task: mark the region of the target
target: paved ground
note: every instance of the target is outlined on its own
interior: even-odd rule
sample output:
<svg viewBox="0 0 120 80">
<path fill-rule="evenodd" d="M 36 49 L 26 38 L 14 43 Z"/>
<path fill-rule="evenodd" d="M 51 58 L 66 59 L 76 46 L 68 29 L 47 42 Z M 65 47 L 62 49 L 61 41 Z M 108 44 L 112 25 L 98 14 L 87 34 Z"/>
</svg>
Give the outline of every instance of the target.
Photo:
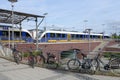
<svg viewBox="0 0 120 80">
<path fill-rule="evenodd" d="M 120 80 L 120 78 L 118 77 L 110 77 L 106 76 L 90 75 L 78 73 L 74 73 L 66 71 L 54 70 L 47 69 L 43 68 L 36 67 L 33 69 L 27 65 L 22 65 L 24 64 L 17 65 L 16 63 L 8 61 L 4 59 L 1 59 L 0 57 L 0 80 Z"/>
</svg>

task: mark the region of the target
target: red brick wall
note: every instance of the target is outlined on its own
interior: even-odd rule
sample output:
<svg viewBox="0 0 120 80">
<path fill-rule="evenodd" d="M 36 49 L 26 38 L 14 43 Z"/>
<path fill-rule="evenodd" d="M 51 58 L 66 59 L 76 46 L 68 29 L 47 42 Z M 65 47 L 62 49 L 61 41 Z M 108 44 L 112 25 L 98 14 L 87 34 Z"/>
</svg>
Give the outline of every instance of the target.
<svg viewBox="0 0 120 80">
<path fill-rule="evenodd" d="M 49 52 L 55 54 L 57 56 L 59 56 L 61 51 L 68 50 L 73 48 L 82 49 L 86 54 L 88 51 L 88 43 L 47 43 L 49 44 L 45 43 L 43 44 L 39 44 L 39 48 L 41 48 L 44 54 L 45 55 L 47 55 L 45 54 Z M 17 48 L 19 51 L 26 52 L 30 50 L 30 46 L 34 51 L 36 49 L 36 45 L 34 44 L 29 44 L 25 43 L 27 44 L 24 43 L 22 44 L 17 44 Z M 102 42 L 92 42 L 94 43 L 90 43 L 91 47 L 91 51 Z"/>
<path fill-rule="evenodd" d="M 107 51 L 111 51 L 120 52 L 120 48 L 118 48 L 108 47 L 104 50 Z"/>
</svg>

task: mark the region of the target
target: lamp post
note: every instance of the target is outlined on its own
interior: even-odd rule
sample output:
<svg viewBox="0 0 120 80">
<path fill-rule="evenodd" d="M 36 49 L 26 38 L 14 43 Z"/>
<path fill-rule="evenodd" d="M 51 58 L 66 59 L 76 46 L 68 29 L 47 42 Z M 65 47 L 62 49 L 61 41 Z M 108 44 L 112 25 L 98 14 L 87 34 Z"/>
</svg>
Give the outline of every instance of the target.
<svg viewBox="0 0 120 80">
<path fill-rule="evenodd" d="M 88 52 L 89 54 L 91 50 L 90 47 L 91 47 L 90 44 L 90 34 L 92 29 L 86 29 L 86 32 L 87 30 L 89 35 L 88 38 Z"/>
<path fill-rule="evenodd" d="M 48 15 L 48 13 L 47 13 L 42 14 L 45 16 L 44 20 L 45 20 L 44 32 L 45 30 L 46 32 L 46 15 Z M 46 33 L 45 35 L 45 42 L 46 40 Z"/>
<path fill-rule="evenodd" d="M 44 20 L 45 20 L 44 32 L 46 29 L 46 15 L 48 15 L 48 13 L 47 13 L 42 14 L 45 16 Z"/>
<path fill-rule="evenodd" d="M 13 40 L 12 44 L 12 48 L 14 48 L 14 26 L 13 28 L 14 24 L 14 4 L 12 4 L 18 1 L 16 0 L 9 0 L 7 1 L 11 2 L 12 12 L 12 40 Z"/>
<path fill-rule="evenodd" d="M 86 29 L 88 20 L 84 20 L 85 25 L 84 26 L 85 38 L 86 40 Z"/>
<path fill-rule="evenodd" d="M 103 29 L 102 38 L 103 39 L 104 39 L 104 35 L 105 31 Z M 105 27 L 105 24 L 102 24 L 103 28 Z"/>
<path fill-rule="evenodd" d="M 37 16 L 35 21 L 36 23 L 36 50 L 38 50 L 38 28 L 43 21 L 45 17 L 44 15 L 42 19 L 38 24 L 38 21 Z M 45 15 L 47 15 L 47 13 L 42 14 Z"/>
</svg>

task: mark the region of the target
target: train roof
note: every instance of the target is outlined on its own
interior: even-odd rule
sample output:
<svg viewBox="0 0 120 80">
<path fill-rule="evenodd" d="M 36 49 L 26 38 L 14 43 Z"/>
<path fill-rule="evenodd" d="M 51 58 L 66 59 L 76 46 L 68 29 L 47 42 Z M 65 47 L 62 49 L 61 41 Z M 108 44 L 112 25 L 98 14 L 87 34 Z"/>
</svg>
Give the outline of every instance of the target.
<svg viewBox="0 0 120 80">
<path fill-rule="evenodd" d="M 45 33 L 57 33 L 70 34 L 90 34 L 88 33 L 78 32 L 73 32 L 75 31 L 71 32 L 73 31 L 55 31 L 47 30 L 49 31 L 45 31 Z M 92 35 L 104 35 L 99 33 L 98 33 L 90 33 Z M 104 34 L 105 35 L 108 36 L 108 34 Z"/>
</svg>

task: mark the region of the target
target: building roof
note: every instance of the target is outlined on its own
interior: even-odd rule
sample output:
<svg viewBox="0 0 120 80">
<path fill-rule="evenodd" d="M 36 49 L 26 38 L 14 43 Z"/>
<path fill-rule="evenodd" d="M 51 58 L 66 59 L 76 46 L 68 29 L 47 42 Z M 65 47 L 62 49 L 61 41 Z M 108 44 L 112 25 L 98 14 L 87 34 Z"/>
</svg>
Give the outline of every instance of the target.
<svg viewBox="0 0 120 80">
<path fill-rule="evenodd" d="M 22 22 L 24 20 L 28 18 L 44 18 L 44 16 L 37 15 L 33 14 L 31 14 L 20 12 L 14 11 L 14 24 L 18 24 Z M 12 11 L 10 10 L 0 9 L 0 23 L 3 23 L 12 24 Z"/>
</svg>

